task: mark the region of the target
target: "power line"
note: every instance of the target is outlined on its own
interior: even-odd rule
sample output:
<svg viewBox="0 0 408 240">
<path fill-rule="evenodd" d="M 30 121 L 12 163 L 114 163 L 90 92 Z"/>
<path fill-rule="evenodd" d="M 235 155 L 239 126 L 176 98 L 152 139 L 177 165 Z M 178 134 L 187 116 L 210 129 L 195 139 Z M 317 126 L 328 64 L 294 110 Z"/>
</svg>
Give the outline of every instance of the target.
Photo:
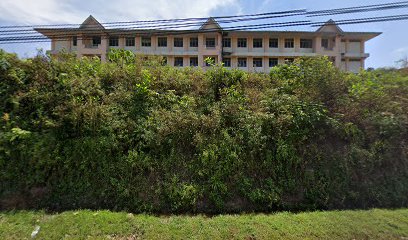
<svg viewBox="0 0 408 240">
<path fill-rule="evenodd" d="M 408 7 L 408 1 L 402 1 L 396 2 L 372 5 L 367 5 L 345 8 L 330 9 L 313 11 L 307 11 L 304 9 L 288 11 L 272 12 L 253 14 L 240 15 L 222 16 L 214 17 L 214 19 L 229 19 L 246 17 L 267 16 L 274 17 L 287 16 L 306 15 L 307 17 L 318 16 L 336 15 L 338 14 L 355 13 L 369 11 L 387 10 L 391 9 L 402 8 Z M 137 24 L 140 26 L 145 26 L 160 23 L 182 23 L 186 21 L 200 21 L 204 21 L 209 18 L 179 18 L 177 19 L 146 20 L 140 21 L 112 22 L 101 23 L 104 25 L 116 25 L 120 26 L 132 24 Z M 55 24 L 53 25 L 30 25 L 0 26 L 0 29 L 5 28 L 22 28 L 45 27 L 50 27 L 73 26 L 79 26 L 82 24 Z"/>
<path fill-rule="evenodd" d="M 169 34 L 175 35 L 180 34 L 189 34 L 199 32 L 203 32 L 203 30 L 194 31 L 192 30 L 174 30 L 170 31 L 169 29 L 175 28 L 179 28 L 182 26 L 190 26 L 192 25 L 173 24 L 167 24 L 165 28 L 158 28 L 163 25 L 156 26 L 156 28 L 148 29 L 139 29 L 139 26 L 117 29 L 86 29 L 86 32 L 90 34 L 97 33 L 106 33 L 110 31 L 139 31 L 134 33 L 162 35 Z M 261 29 L 273 27 L 305 26 L 308 25 L 315 27 L 325 23 L 323 22 L 312 22 L 308 20 L 306 21 L 298 21 L 275 23 L 257 24 L 226 27 L 221 30 L 228 31 L 235 30 L 233 31 L 248 30 Z M 336 21 L 338 25 L 352 24 L 373 22 L 406 20 L 408 15 L 394 15 L 396 16 L 375 17 L 371 18 L 349 19 Z M 48 38 L 39 34 L 35 35 L 19 36 L 24 34 L 23 33 L 17 34 L 11 34 L 9 32 L 0 34 L 0 36 L 11 35 L 18 35 L 8 37 L 0 38 L 0 43 L 12 43 L 28 41 L 43 41 L 48 40 Z M 336 9 L 330 10 L 334 13 L 338 13 L 341 11 L 348 11 L 358 9 L 363 9 L 370 8 L 370 10 L 375 11 L 372 9 L 380 10 L 384 10 L 383 7 L 397 7 L 408 7 L 408 1 L 403 2 L 372 5 L 348 8 Z M 260 13 L 261 14 L 238 15 L 241 16 L 265 16 L 263 17 L 254 17 L 234 19 L 219 20 L 223 23 L 232 23 L 242 21 L 247 21 L 265 19 L 270 18 L 269 13 Z M 62 34 L 55 34 L 56 40 L 61 39 L 67 39 L 68 37 L 72 37 L 75 35 L 68 33 Z M 320 13 L 327 14 L 329 10 L 324 10 L 311 12 L 308 13 L 316 14 Z M 294 14 L 301 14 L 301 10 L 298 10 L 290 12 Z M 77 31 L 80 29 L 74 29 L 60 29 L 66 31 Z M 215 29 L 206 30 L 206 32 L 213 31 L 221 31 L 217 28 Z M 27 32 L 26 34 L 31 34 L 33 33 Z M 127 35 L 131 36 L 132 32 Z M 124 36 L 128 34 L 120 34 Z M 197 24 L 195 23 L 188 23 L 191 24 Z M 278 15 L 274 17 L 280 17 Z"/>
<path fill-rule="evenodd" d="M 263 29 L 273 27 L 298 26 L 320 26 L 327 22 L 315 22 L 311 23 L 305 22 L 291 22 L 287 23 L 271 23 L 250 25 L 246 25 L 233 27 L 226 29 L 226 32 L 231 31 L 241 31 L 248 30 Z M 376 22 L 392 21 L 403 20 L 408 20 L 408 15 L 397 15 L 393 16 L 377 17 L 369 18 L 351 19 L 341 20 L 337 21 L 336 25 L 343 25 L 363 23 Z M 32 38 L 16 38 L 0 39 L 0 44 L 10 43 L 11 42 L 15 43 L 19 41 L 23 42 L 28 41 L 32 42 L 37 41 L 42 42 L 47 41 L 47 37 L 34 37 Z M 211 32 L 217 32 L 220 30 L 217 28 L 212 28 L 214 29 L 203 30 L 171 32 L 172 35 L 183 35 L 196 33 Z M 166 35 L 170 32 L 157 32 L 156 30 L 155 35 Z M 106 39 L 109 37 L 101 37 L 101 39 Z M 88 39 L 86 38 L 77 38 L 80 39 Z M 66 37 L 59 39 L 66 39 Z M 123 36 L 127 36 L 124 33 Z"/>
</svg>

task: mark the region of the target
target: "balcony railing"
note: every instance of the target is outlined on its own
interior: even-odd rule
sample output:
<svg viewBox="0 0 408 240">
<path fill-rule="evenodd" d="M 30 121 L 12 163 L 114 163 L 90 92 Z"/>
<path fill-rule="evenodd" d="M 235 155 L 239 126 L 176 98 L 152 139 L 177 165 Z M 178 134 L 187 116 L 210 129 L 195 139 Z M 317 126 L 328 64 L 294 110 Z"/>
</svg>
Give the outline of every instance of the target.
<svg viewBox="0 0 408 240">
<path fill-rule="evenodd" d="M 99 45 L 101 44 L 95 44 L 91 43 L 89 44 L 84 44 L 84 47 L 90 49 L 95 49 L 99 48 Z"/>
</svg>

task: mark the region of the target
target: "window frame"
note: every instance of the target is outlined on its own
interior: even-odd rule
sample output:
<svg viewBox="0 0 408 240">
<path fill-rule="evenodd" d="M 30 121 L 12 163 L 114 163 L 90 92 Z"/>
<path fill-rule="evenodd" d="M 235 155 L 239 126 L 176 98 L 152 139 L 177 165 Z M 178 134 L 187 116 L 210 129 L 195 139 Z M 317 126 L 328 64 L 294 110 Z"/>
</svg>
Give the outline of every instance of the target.
<svg viewBox="0 0 408 240">
<path fill-rule="evenodd" d="M 151 42 L 152 44 L 151 37 L 142 37 L 141 40 L 141 47 L 151 47 Z"/>
<path fill-rule="evenodd" d="M 101 37 L 99 36 L 93 36 L 92 39 L 92 45 L 97 47 L 97 46 L 101 44 Z"/>
<path fill-rule="evenodd" d="M 215 37 L 206 37 L 205 42 L 206 48 L 215 48 L 216 46 L 216 42 Z M 213 43 L 211 42 L 215 43 L 213 45 L 207 44 L 209 43 Z"/>
<path fill-rule="evenodd" d="M 269 38 L 269 48 L 279 48 L 279 38 Z M 275 42 L 276 39 L 276 46 L 271 43 L 274 43 Z"/>
<path fill-rule="evenodd" d="M 78 40 L 77 36 L 73 36 L 72 40 L 72 44 L 73 46 L 77 46 L 78 45 L 77 42 L 77 38 Z"/>
<path fill-rule="evenodd" d="M 125 40 L 125 46 L 128 47 L 134 47 L 135 45 L 135 38 L 133 37 L 126 37 Z M 131 43 L 130 45 L 128 44 Z"/>
<path fill-rule="evenodd" d="M 329 49 L 329 39 L 327 38 L 322 38 L 321 41 L 321 47 L 325 49 Z"/>
<path fill-rule="evenodd" d="M 177 67 L 183 67 L 184 63 L 184 58 L 182 57 L 174 57 L 174 66 Z M 180 60 L 181 58 L 181 62 L 178 62 L 182 64 L 177 64 L 177 60 Z"/>
<path fill-rule="evenodd" d="M 197 48 L 198 46 L 198 38 L 196 37 L 191 37 L 190 40 L 189 46 L 192 48 Z"/>
<path fill-rule="evenodd" d="M 294 38 L 285 38 L 285 41 L 284 48 L 289 49 L 295 48 L 294 47 Z"/>
<path fill-rule="evenodd" d="M 198 67 L 198 57 L 190 57 L 189 62 L 190 60 L 190 66 L 194 67 Z M 197 61 L 193 61 L 196 63 L 194 64 L 192 64 L 192 61 L 193 59 Z"/>
<path fill-rule="evenodd" d="M 119 37 L 113 36 L 111 37 L 109 37 L 109 47 L 118 47 L 119 45 Z M 94 40 L 93 41 L 93 45 L 95 45 Z"/>
<path fill-rule="evenodd" d="M 231 38 L 223 38 L 222 42 L 223 40 L 223 47 L 226 48 L 231 48 L 231 44 L 232 42 Z"/>
<path fill-rule="evenodd" d="M 269 58 L 269 67 L 271 68 L 276 66 L 279 65 L 279 59 L 277 58 Z M 273 61 L 276 61 L 276 64 L 272 64 Z"/>
<path fill-rule="evenodd" d="M 263 59 L 261 58 L 253 58 L 253 67 L 258 68 L 262 68 L 263 66 Z M 261 64 L 256 64 L 256 63 L 260 63 Z"/>
<path fill-rule="evenodd" d="M 263 39 L 261 38 L 253 38 L 253 48 L 263 48 Z"/>
<path fill-rule="evenodd" d="M 246 48 L 248 47 L 247 42 L 247 38 L 238 38 L 237 41 L 237 48 Z"/>
<path fill-rule="evenodd" d="M 313 39 L 300 39 L 300 48 L 307 49 L 312 49 L 313 47 Z"/>
<path fill-rule="evenodd" d="M 245 68 L 247 67 L 247 58 L 238 58 L 238 67 Z M 245 64 L 242 64 L 243 63 Z"/>
<path fill-rule="evenodd" d="M 167 37 L 158 37 L 157 40 L 158 47 L 163 48 L 167 48 L 168 46 L 168 41 Z"/>
<path fill-rule="evenodd" d="M 184 46 L 184 39 L 179 37 L 177 37 L 173 39 L 173 47 L 178 48 L 183 48 Z"/>
<path fill-rule="evenodd" d="M 231 58 L 223 58 L 223 61 L 222 61 L 224 65 L 224 67 L 231 67 Z M 227 63 L 229 64 L 226 64 Z"/>
</svg>

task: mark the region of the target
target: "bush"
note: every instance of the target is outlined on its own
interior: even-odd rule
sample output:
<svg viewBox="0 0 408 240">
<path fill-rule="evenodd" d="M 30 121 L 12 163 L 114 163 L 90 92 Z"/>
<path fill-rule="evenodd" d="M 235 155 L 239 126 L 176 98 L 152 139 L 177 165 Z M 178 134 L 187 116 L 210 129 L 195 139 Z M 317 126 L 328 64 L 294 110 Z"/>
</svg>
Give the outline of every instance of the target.
<svg viewBox="0 0 408 240">
<path fill-rule="evenodd" d="M 338 71 L 327 58 L 300 58 L 290 65 L 274 67 L 269 75 L 230 70 L 214 64 L 207 72 L 192 68 L 179 69 L 161 65 L 160 58 L 146 58 L 121 51 L 111 52 L 109 63 L 101 63 L 96 59 L 76 59 L 68 54 L 55 59 L 40 55 L 30 60 L 19 60 L 16 56 L 0 51 L 0 128 L 0 203 L 2 208 L 45 208 L 51 210 L 59 210 L 83 208 L 125 210 L 137 212 L 176 213 L 200 212 L 213 213 L 225 212 L 393 207 L 408 207 L 408 181 L 408 101 L 408 77 L 404 72 L 396 70 L 375 70 L 354 75 Z"/>
</svg>

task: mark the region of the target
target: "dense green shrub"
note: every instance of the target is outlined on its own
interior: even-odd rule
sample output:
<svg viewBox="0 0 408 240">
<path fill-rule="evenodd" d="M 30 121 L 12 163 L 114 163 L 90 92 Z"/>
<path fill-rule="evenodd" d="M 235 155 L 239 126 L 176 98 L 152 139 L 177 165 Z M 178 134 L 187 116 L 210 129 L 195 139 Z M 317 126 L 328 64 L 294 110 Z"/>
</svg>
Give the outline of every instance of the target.
<svg viewBox="0 0 408 240">
<path fill-rule="evenodd" d="M 100 63 L 98 59 L 77 59 L 69 55 L 53 59 L 40 55 L 32 59 L 19 60 L 16 56 L 0 51 L 0 208 L 43 208 L 54 210 L 85 208 L 157 212 L 220 212 L 298 210 L 338 208 L 408 207 L 408 183 L 408 75 L 402 71 L 376 70 L 355 75 L 339 71 L 325 58 L 302 58 L 289 65 L 276 66 L 268 75 L 226 69 L 216 65 L 206 72 L 193 68 L 175 68 L 163 65 L 160 58 L 136 56 L 125 51 L 111 52 L 110 63 Z"/>
</svg>

